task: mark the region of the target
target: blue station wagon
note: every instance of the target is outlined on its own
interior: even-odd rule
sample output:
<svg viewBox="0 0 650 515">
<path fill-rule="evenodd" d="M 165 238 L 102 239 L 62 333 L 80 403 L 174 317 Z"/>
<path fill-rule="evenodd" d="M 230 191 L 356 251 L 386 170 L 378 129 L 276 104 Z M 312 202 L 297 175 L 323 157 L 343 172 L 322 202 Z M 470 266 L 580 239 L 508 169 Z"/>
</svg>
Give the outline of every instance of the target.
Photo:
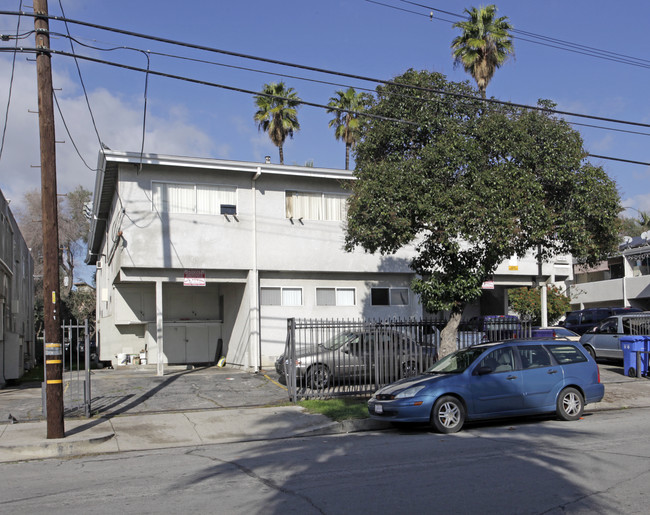
<svg viewBox="0 0 650 515">
<path fill-rule="evenodd" d="M 466 420 L 473 420 L 550 413 L 556 413 L 562 420 L 576 420 L 580 418 L 586 404 L 598 402 L 605 396 L 597 363 L 579 343 L 554 340 L 511 340 L 506 342 L 482 344 L 459 350 L 443 358 L 418 377 L 403 379 L 378 390 L 368 402 L 369 416 L 374 419 L 397 422 L 429 422 L 438 432 L 451 433 L 459 431 Z"/>
</svg>

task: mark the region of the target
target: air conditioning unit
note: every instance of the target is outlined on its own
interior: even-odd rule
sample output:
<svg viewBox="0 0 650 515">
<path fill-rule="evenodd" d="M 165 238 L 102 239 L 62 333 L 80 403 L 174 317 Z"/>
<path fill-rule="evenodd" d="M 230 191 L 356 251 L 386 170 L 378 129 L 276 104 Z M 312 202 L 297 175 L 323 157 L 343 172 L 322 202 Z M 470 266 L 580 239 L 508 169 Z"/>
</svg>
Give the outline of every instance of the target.
<svg viewBox="0 0 650 515">
<path fill-rule="evenodd" d="M 100 260 L 99 259 L 96 263 L 96 268 L 99 269 L 97 270 L 102 269 L 102 261 Z"/>
</svg>

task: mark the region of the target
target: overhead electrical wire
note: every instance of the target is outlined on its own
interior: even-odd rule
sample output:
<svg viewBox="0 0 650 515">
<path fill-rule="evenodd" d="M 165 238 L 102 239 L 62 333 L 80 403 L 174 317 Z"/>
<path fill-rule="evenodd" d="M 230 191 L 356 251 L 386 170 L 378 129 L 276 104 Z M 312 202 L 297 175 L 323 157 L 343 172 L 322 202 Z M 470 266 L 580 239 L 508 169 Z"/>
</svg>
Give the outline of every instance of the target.
<svg viewBox="0 0 650 515">
<path fill-rule="evenodd" d="M 590 46 L 572 42 L 515 28 L 512 28 L 509 32 L 517 39 L 528 42 L 562 50 L 581 54 L 593 57 L 621 63 L 644 68 L 650 68 L 650 60 L 631 56 L 606 50 L 600 49 Z M 466 15 L 455 13 L 410 0 L 398 0 L 399 2 L 423 8 L 429 11 L 429 15 L 426 14 L 400 8 L 394 5 L 372 0 L 365 0 L 366 2 L 381 5 L 385 7 L 408 12 L 433 19 L 454 23 L 456 22 L 432 15 L 434 12 L 441 13 L 463 20 L 468 19 Z M 527 36 L 527 39 L 517 35 Z"/>
<path fill-rule="evenodd" d="M 8 95 L 5 113 L 5 118 L 3 126 L 1 142 L 0 143 L 0 161 L 2 158 L 4 148 L 8 123 L 9 113 L 11 102 L 13 88 L 15 69 L 16 58 L 18 51 L 18 43 L 21 17 L 19 16 L 17 20 L 16 31 L 16 42 L 13 54 L 11 71 L 8 91 Z M 22 0 L 20 0 L 19 11 L 22 7 Z"/>
<path fill-rule="evenodd" d="M 147 54 L 199 63 L 262 74 L 278 76 L 308 82 L 343 87 L 353 87 L 357 90 L 375 93 L 375 89 L 328 81 L 288 74 L 218 62 L 162 52 L 141 49 L 128 46 L 114 46 L 107 48 L 88 44 L 81 41 L 68 35 L 54 32 L 49 32 L 53 35 L 64 37 L 70 37 L 78 44 L 91 49 L 102 51 L 130 50 Z M 590 124 L 586 124 L 578 122 L 567 121 L 568 124 L 616 132 L 639 135 L 650 136 L 650 133 L 641 132 Z M 399 94 L 402 98 L 418 99 L 424 101 L 430 101 L 430 99 L 404 94 Z M 399 84 L 403 86 L 408 87 L 408 85 Z"/>
<path fill-rule="evenodd" d="M 83 21 L 75 20 L 49 15 L 48 19 L 67 22 L 98 29 L 144 39 L 200 50 L 227 55 L 240 58 L 253 60 L 327 74 L 345 77 L 364 81 L 407 88 L 422 91 L 435 92 L 441 94 L 474 99 L 488 103 L 493 103 L 528 109 L 544 111 L 569 116 L 581 117 L 614 123 L 633 125 L 650 128 L 650 124 L 620 120 L 609 118 L 557 110 L 498 100 L 493 98 L 483 98 L 470 95 L 466 95 L 428 88 L 402 84 L 398 82 L 332 70 L 306 65 L 257 56 L 200 45 L 124 30 Z M 19 14 L 14 12 L 0 11 L 0 14 Z M 32 13 L 22 13 L 29 16 L 37 16 Z"/>
<path fill-rule="evenodd" d="M 139 68 L 134 66 L 117 63 L 87 56 L 82 56 L 77 54 L 77 58 L 97 63 L 162 77 L 179 80 L 196 84 L 203 85 L 256 96 L 265 96 L 271 98 L 284 99 L 286 98 L 255 91 L 202 80 L 161 72 L 155 70 Z M 412 121 L 401 119 L 381 116 L 363 112 L 354 113 L 368 118 L 417 126 L 421 125 Z M 326 105 L 300 100 L 300 104 L 318 108 L 346 112 L 345 110 Z M 646 163 L 638 161 L 625 160 L 618 158 L 610 158 L 606 156 L 593 156 L 589 154 L 589 156 L 612 160 L 646 165 L 650 166 L 650 163 Z M 51 54 L 72 57 L 71 53 L 55 50 L 50 50 Z M 39 50 L 35 49 L 23 49 L 23 51 L 36 53 Z M 430 90 L 436 94 L 439 90 Z"/>
<path fill-rule="evenodd" d="M 326 69 L 235 52 L 162 38 L 104 26 L 92 23 L 49 15 L 49 19 L 82 25 L 89 27 L 179 46 L 274 64 L 365 81 L 446 95 L 527 109 L 537 110 L 569 116 L 586 118 L 614 123 L 632 125 L 650 128 L 650 124 L 641 123 L 551 109 L 491 99 L 484 99 L 474 96 L 403 84 L 396 82 Z M 140 68 L 75 54 L 55 50 L 51 50 L 52 53 L 72 57 L 146 73 L 196 83 L 249 94 L 273 97 L 272 95 L 264 95 L 259 92 L 235 87 L 156 71 L 144 70 Z M 302 100 L 300 103 L 308 106 L 343 111 L 332 107 Z M 414 124 L 413 122 L 391 118 L 368 115 L 369 117 L 398 122 Z M 29 13 L 12 13 L 0 11 L 0 14 L 9 14 L 35 16 Z M 618 129 L 596 126 L 590 126 L 586 126 L 611 130 Z M 645 133 L 618 130 L 636 134 L 649 135 Z M 34 49 L 22 49 L 26 51 L 34 51 Z M 608 159 L 605 155 L 598 158 Z M 315 79 L 301 79 L 315 81 Z M 614 160 L 621 160 L 617 158 L 610 158 Z M 577 122 L 566 122 L 578 124 Z"/>
<path fill-rule="evenodd" d="M 78 62 L 75 56 L 74 60 L 80 82 L 90 116 L 91 120 L 95 133 L 97 137 L 100 148 L 102 147 L 102 141 L 98 131 L 97 125 L 94 116 L 93 111 L 91 107 L 88 95 Z M 63 21 L 65 26 L 71 50 L 73 54 L 75 53 L 74 44 L 73 45 L 74 38 L 71 36 L 67 21 Z M 61 0 L 59 0 L 59 5 L 62 13 L 65 18 L 65 13 Z"/>
</svg>

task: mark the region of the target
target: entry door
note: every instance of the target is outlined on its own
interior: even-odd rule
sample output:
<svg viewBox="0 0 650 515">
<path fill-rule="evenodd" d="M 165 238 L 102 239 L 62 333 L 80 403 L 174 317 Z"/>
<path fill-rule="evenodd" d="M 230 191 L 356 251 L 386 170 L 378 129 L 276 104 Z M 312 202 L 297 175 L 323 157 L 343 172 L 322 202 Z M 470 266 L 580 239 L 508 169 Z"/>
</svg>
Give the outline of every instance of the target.
<svg viewBox="0 0 650 515">
<path fill-rule="evenodd" d="M 185 326 L 173 325 L 164 325 L 163 348 L 164 354 L 167 358 L 167 362 L 171 364 L 183 364 L 187 363 L 186 358 L 186 335 Z"/>
</svg>

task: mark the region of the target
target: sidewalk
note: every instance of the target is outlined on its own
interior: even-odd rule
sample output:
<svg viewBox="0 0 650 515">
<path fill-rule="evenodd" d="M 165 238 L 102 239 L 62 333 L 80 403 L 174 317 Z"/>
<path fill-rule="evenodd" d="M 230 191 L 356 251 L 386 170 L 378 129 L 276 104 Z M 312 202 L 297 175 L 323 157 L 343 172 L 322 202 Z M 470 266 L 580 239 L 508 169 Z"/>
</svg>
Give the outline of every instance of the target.
<svg viewBox="0 0 650 515">
<path fill-rule="evenodd" d="M 111 410 L 101 408 L 99 418 L 65 419 L 65 439 L 46 439 L 47 426 L 45 420 L 40 420 L 0 425 L 0 462 L 108 453 L 243 441 L 275 439 L 321 434 L 333 434 L 387 428 L 389 424 L 367 419 L 335 422 L 322 415 L 309 414 L 299 407 L 286 404 L 287 398 L 286 390 L 271 375 L 212 368 L 194 371 L 172 370 L 162 378 L 151 377 L 156 372 L 129 370 L 101 371 L 93 376 L 93 392 L 106 391 L 112 399 Z M 601 380 L 605 384 L 606 394 L 602 402 L 587 406 L 587 412 L 611 409 L 650 407 L 650 380 L 624 377 L 620 366 L 601 364 Z M 11 391 L 0 390 L 2 413 L 15 396 L 22 407 L 30 408 L 24 390 Z M 144 384 L 150 386 L 136 395 L 123 389 L 128 385 L 132 392 Z M 36 393 L 40 403 L 40 387 Z M 100 394 L 97 398 L 101 399 L 107 395 Z M 121 390 L 123 395 L 114 395 Z"/>
</svg>

